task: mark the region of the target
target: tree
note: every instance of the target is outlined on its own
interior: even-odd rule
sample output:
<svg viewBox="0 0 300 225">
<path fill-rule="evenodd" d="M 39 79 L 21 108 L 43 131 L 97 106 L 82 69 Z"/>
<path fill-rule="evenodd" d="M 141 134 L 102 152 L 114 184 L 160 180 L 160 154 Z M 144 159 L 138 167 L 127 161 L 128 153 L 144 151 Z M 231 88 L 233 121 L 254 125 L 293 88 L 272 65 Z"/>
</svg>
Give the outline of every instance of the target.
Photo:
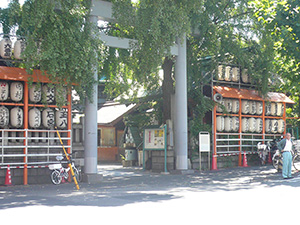
<svg viewBox="0 0 300 225">
<path fill-rule="evenodd" d="M 276 1 L 251 1 L 251 5 L 255 11 L 255 15 L 259 21 L 263 22 L 267 30 L 272 36 L 274 44 L 274 50 L 276 51 L 276 55 L 274 58 L 274 64 L 276 67 L 276 73 L 279 74 L 281 81 L 278 90 L 292 95 L 294 99 L 298 103 L 295 107 L 294 113 L 297 112 L 292 116 L 299 116 L 300 112 L 299 102 L 300 98 L 300 53 L 299 49 L 300 31 L 300 15 L 299 17 L 300 3 L 298 0 Z"/>
<path fill-rule="evenodd" d="M 2 21 L 4 32 L 8 33 L 13 26 L 18 27 L 17 34 L 26 39 L 26 48 L 23 57 L 23 61 L 19 66 L 24 67 L 29 73 L 34 69 L 39 69 L 45 73 L 55 84 L 60 93 L 64 87 L 71 89 L 72 84 L 76 84 L 74 87 L 83 100 L 86 96 L 91 97 L 92 85 L 96 82 L 93 78 L 94 68 L 98 66 L 103 56 L 101 50 L 102 46 L 100 41 L 95 33 L 97 30 L 89 21 L 89 17 L 90 1 L 84 0 L 53 0 L 49 1 L 35 0 L 27 0 L 22 7 L 17 0 L 12 0 L 7 9 L 1 9 Z"/>
</svg>

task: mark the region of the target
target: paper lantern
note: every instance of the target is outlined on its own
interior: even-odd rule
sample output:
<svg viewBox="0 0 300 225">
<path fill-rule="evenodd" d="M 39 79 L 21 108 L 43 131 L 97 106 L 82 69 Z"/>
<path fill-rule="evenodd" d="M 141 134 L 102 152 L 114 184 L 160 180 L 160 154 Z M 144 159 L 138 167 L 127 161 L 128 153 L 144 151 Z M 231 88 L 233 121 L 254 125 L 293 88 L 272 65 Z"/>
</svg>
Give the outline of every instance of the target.
<svg viewBox="0 0 300 225">
<path fill-rule="evenodd" d="M 259 101 L 257 101 L 256 104 L 256 114 L 258 115 L 262 115 L 263 111 L 263 103 Z"/>
<path fill-rule="evenodd" d="M 277 114 L 277 103 L 273 102 L 271 104 L 271 114 L 272 116 L 276 116 Z"/>
<path fill-rule="evenodd" d="M 244 114 L 248 114 L 250 110 L 250 108 L 249 101 L 247 100 L 242 100 L 242 113 Z"/>
<path fill-rule="evenodd" d="M 233 130 L 233 125 L 232 118 L 230 117 L 225 117 L 224 122 L 224 130 L 227 132 L 229 132 Z"/>
<path fill-rule="evenodd" d="M 29 110 L 29 126 L 32 128 L 36 128 L 40 127 L 41 123 L 41 114 L 40 110 L 37 109 L 37 108 L 33 108 Z"/>
<path fill-rule="evenodd" d="M 45 85 L 42 87 L 43 95 L 44 96 L 47 103 L 50 104 L 50 103 L 54 103 L 55 99 L 55 88 L 53 87 L 48 86 L 50 85 Z"/>
<path fill-rule="evenodd" d="M 245 133 L 249 131 L 249 123 L 248 118 L 243 118 L 242 121 L 242 132 Z"/>
<path fill-rule="evenodd" d="M 274 119 L 272 120 L 271 121 L 271 133 L 278 133 L 278 120 Z"/>
<path fill-rule="evenodd" d="M 277 103 L 277 116 L 281 117 L 282 115 L 283 117 L 284 109 L 284 104 L 282 103 Z"/>
<path fill-rule="evenodd" d="M 232 117 L 232 125 L 233 127 L 232 128 L 233 132 L 238 132 L 239 130 L 239 118 L 237 117 Z"/>
<path fill-rule="evenodd" d="M 242 72 L 241 79 L 242 77 L 242 82 L 245 83 L 249 83 L 248 69 L 247 71 L 247 69 L 243 69 Z"/>
<path fill-rule="evenodd" d="M 16 59 L 20 59 L 22 58 L 21 56 L 23 52 L 24 52 L 26 47 L 26 43 L 24 39 L 19 39 L 15 42 L 14 47 L 14 56 Z"/>
<path fill-rule="evenodd" d="M 8 108 L 4 106 L 0 106 L 0 127 L 3 128 L 7 126 L 8 126 L 9 122 L 9 112 Z"/>
<path fill-rule="evenodd" d="M 220 132 L 224 131 L 225 125 L 224 117 L 222 116 L 217 116 L 216 121 L 217 124 L 216 125 L 217 131 Z"/>
<path fill-rule="evenodd" d="M 232 113 L 239 113 L 239 100 L 234 99 L 233 101 L 232 99 Z"/>
<path fill-rule="evenodd" d="M 0 81 L 0 101 L 6 101 L 8 98 L 9 90 L 9 86 L 7 82 L 2 81 L 1 83 Z"/>
<path fill-rule="evenodd" d="M 256 121 L 256 128 L 255 132 L 257 133 L 261 133 L 263 130 L 263 120 L 261 118 L 257 118 Z"/>
<path fill-rule="evenodd" d="M 254 115 L 256 114 L 256 102 L 254 101 L 249 101 L 249 106 L 250 104 L 249 110 L 249 114 Z"/>
<path fill-rule="evenodd" d="M 270 119 L 266 119 L 268 120 L 265 120 L 265 132 L 267 133 L 271 133 L 272 127 L 272 123 Z"/>
<path fill-rule="evenodd" d="M 67 89 L 65 88 L 61 89 L 63 90 L 58 90 L 58 88 L 56 88 L 55 91 L 55 97 L 57 102 L 59 98 L 61 101 L 62 99 L 62 102 L 66 104 L 68 99 L 67 98 Z"/>
<path fill-rule="evenodd" d="M 33 84 L 29 89 L 29 99 L 30 101 L 35 103 L 40 102 L 42 97 L 41 86 L 36 84 Z"/>
<path fill-rule="evenodd" d="M 44 109 L 42 113 L 42 122 L 43 126 L 49 129 L 49 128 L 53 128 L 55 124 L 55 115 L 53 110 L 49 108 L 45 109 Z"/>
<path fill-rule="evenodd" d="M 280 119 L 279 121 L 278 119 L 278 133 L 283 133 L 285 129 L 285 124 L 284 120 Z"/>
<path fill-rule="evenodd" d="M 221 103 L 218 103 L 216 111 L 220 113 L 223 112 L 223 108 L 220 106 L 225 106 L 225 102 L 224 99 L 219 102 Z"/>
<path fill-rule="evenodd" d="M 252 117 L 248 119 L 249 127 L 249 132 L 253 133 L 256 132 L 256 118 Z"/>
<path fill-rule="evenodd" d="M 19 107 L 15 107 L 11 109 L 10 114 L 10 122 L 13 127 L 18 128 L 19 128 L 23 126 L 23 109 Z"/>
<path fill-rule="evenodd" d="M 225 106 L 225 108 L 228 113 L 231 113 L 232 111 L 232 99 L 226 99 L 224 100 Z"/>
<path fill-rule="evenodd" d="M 265 115 L 267 116 L 271 115 L 271 103 L 269 102 L 265 102 Z"/>
<path fill-rule="evenodd" d="M 61 110 L 56 111 L 56 126 L 61 129 L 63 129 L 67 128 L 67 117 L 68 113 L 67 110 L 63 109 L 59 109 Z"/>
<path fill-rule="evenodd" d="M 239 67 L 233 67 L 232 70 L 232 79 L 230 79 L 234 82 L 238 82 L 240 79 L 240 71 Z"/>
<path fill-rule="evenodd" d="M 218 67 L 217 80 L 224 80 L 225 72 L 225 71 L 222 65 L 219 65 Z"/>
<path fill-rule="evenodd" d="M 231 81 L 232 77 L 232 73 L 231 68 L 230 66 L 226 66 L 225 69 L 225 78 L 224 76 L 225 81 Z"/>
<path fill-rule="evenodd" d="M 12 43 L 10 39 L 8 38 L 3 38 L 0 42 L 0 56 L 3 58 L 11 58 L 12 54 Z"/>
<path fill-rule="evenodd" d="M 21 101 L 23 97 L 23 84 L 20 82 L 12 82 L 10 86 L 10 96 L 12 101 L 17 102 Z"/>
</svg>

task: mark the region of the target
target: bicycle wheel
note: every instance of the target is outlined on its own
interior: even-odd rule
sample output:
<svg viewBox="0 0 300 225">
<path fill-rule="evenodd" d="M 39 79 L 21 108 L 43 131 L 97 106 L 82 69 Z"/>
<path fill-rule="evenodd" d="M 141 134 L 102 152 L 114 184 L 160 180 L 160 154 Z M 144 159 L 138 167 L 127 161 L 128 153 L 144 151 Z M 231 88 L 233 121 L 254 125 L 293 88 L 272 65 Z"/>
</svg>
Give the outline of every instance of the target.
<svg viewBox="0 0 300 225">
<path fill-rule="evenodd" d="M 53 170 L 53 172 L 51 174 L 51 180 L 53 184 L 57 185 L 61 183 L 62 179 L 62 178 L 59 171 L 55 170 Z"/>
<path fill-rule="evenodd" d="M 296 154 L 293 158 L 293 166 L 295 169 L 296 170 L 300 170 L 300 158 L 298 154 Z"/>
<path fill-rule="evenodd" d="M 78 183 L 81 182 L 81 172 L 75 167 L 73 167 L 74 174 Z"/>
</svg>

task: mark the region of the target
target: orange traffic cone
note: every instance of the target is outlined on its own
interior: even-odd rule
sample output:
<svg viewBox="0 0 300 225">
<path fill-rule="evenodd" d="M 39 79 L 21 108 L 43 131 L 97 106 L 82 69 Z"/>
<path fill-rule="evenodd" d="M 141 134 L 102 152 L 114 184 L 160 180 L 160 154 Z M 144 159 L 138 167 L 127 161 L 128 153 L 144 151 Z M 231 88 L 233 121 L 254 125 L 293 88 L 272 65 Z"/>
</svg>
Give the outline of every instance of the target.
<svg viewBox="0 0 300 225">
<path fill-rule="evenodd" d="M 268 163 L 270 163 L 271 165 L 272 161 L 271 152 L 269 151 L 268 159 Z"/>
<path fill-rule="evenodd" d="M 5 181 L 5 185 L 7 186 L 11 186 L 12 185 L 11 176 L 10 166 L 8 164 L 7 169 Z"/>
<path fill-rule="evenodd" d="M 212 158 L 212 166 L 211 170 L 218 170 L 217 167 L 217 155 L 213 155 Z"/>
<path fill-rule="evenodd" d="M 247 161 L 246 152 L 244 152 L 243 165 L 242 167 L 249 167 L 249 164 L 248 166 Z"/>
</svg>

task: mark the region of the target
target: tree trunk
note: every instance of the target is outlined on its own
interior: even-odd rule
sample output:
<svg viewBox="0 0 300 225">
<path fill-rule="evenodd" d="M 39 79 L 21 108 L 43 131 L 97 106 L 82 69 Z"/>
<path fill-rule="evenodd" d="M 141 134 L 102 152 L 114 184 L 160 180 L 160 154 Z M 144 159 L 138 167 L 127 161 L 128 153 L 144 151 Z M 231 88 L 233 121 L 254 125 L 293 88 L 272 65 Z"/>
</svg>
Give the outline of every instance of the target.
<svg viewBox="0 0 300 225">
<path fill-rule="evenodd" d="M 171 119 L 171 96 L 173 93 L 173 85 L 172 72 L 173 64 L 174 64 L 171 58 L 166 57 L 162 66 L 164 77 L 162 86 L 163 96 L 163 124 L 164 122 L 165 124 L 166 120 Z"/>
</svg>

